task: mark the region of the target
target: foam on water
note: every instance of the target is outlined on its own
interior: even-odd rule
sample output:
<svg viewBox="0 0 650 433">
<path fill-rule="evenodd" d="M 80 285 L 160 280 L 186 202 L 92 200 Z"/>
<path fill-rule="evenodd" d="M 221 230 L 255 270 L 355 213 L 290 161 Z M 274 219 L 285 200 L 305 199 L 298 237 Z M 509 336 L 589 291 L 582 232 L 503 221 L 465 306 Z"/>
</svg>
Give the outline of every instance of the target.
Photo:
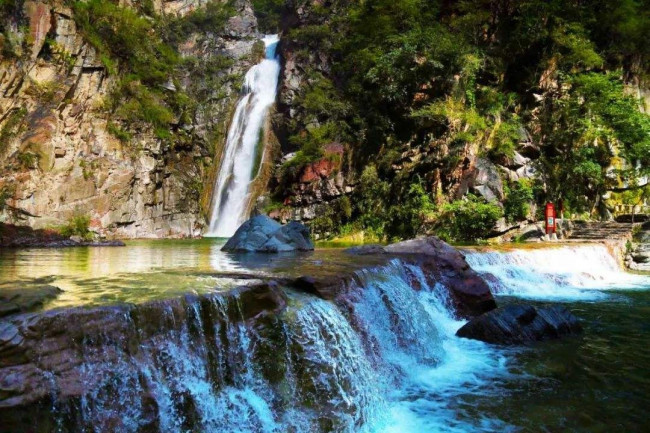
<svg viewBox="0 0 650 433">
<path fill-rule="evenodd" d="M 364 288 L 363 297 L 357 305 L 358 315 L 370 325 L 369 334 L 377 338 L 382 356 L 378 368 L 391 374 L 384 374 L 385 397 L 388 410 L 384 417 L 367 427 L 367 431 L 378 432 L 418 432 L 425 431 L 448 432 L 487 431 L 510 431 L 509 426 L 497 420 L 464 415 L 458 405 L 458 400 L 468 395 L 485 395 L 495 391 L 499 379 L 508 377 L 505 352 L 480 342 L 457 338 L 455 333 L 465 322 L 454 317 L 445 288 L 438 285 L 430 287 L 421 269 L 395 261 L 379 274 L 366 271 L 361 273 Z M 388 327 L 385 322 L 390 315 L 387 311 L 400 316 L 400 321 Z M 418 341 L 400 339 L 402 334 L 417 337 Z M 416 293 L 412 287 L 413 280 L 422 289 Z"/>
<path fill-rule="evenodd" d="M 647 277 L 625 273 L 604 245 L 583 245 L 547 249 L 481 252 L 467 252 L 466 258 L 471 267 L 485 277 L 494 293 L 532 299 L 559 301 L 593 301 L 609 297 L 605 290 L 628 289 L 638 288 L 644 289 L 650 286 L 650 281 Z"/>
</svg>

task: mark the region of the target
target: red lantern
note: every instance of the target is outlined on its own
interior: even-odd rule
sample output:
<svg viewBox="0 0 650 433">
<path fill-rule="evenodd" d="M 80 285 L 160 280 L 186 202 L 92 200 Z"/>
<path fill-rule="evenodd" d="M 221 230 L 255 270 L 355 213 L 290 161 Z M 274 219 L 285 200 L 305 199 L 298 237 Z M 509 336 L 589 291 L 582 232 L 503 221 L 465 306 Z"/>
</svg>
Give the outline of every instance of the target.
<svg viewBox="0 0 650 433">
<path fill-rule="evenodd" d="M 550 202 L 547 202 L 545 210 L 545 218 L 546 234 L 551 234 L 556 232 L 556 214 L 554 204 Z"/>
</svg>

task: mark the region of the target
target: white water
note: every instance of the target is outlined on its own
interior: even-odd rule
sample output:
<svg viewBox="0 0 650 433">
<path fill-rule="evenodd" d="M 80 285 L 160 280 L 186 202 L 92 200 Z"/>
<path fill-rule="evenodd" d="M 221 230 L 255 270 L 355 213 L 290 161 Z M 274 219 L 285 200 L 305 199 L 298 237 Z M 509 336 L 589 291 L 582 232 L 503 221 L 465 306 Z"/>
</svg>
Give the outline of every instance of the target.
<svg viewBox="0 0 650 433">
<path fill-rule="evenodd" d="M 211 219 L 207 236 L 220 237 L 231 237 L 246 217 L 245 213 L 249 197 L 249 185 L 258 173 L 253 173 L 255 162 L 264 156 L 256 154 L 261 131 L 269 108 L 275 101 L 280 67 L 279 59 L 276 55 L 276 50 L 279 39 L 278 35 L 270 35 L 263 38 L 266 49 L 266 58 L 247 72 L 243 89 L 243 95 L 239 101 L 229 130 L 218 177 L 215 186 Z"/>
<path fill-rule="evenodd" d="M 117 363 L 84 365 L 89 380 L 102 382 L 81 399 L 82 424 L 96 431 L 110 429 L 119 413 L 119 431 L 137 431 L 149 422 L 145 405 L 155 404 L 160 431 L 179 432 L 195 429 L 208 432 L 314 432 L 325 431 L 373 433 L 448 432 L 512 432 L 518 429 L 475 409 L 477 399 L 507 398 L 510 381 L 527 379 L 516 368 L 509 372 L 510 351 L 454 335 L 465 322 L 454 317 L 446 289 L 438 284 L 430 286 L 421 268 L 394 260 L 385 266 L 358 271 L 346 302 L 333 303 L 291 290 L 288 309 L 253 328 L 237 318 L 244 318 L 238 294 L 229 298 L 215 297 L 208 302 L 172 302 L 164 312 L 164 323 L 153 331 L 137 327 L 139 312 L 122 325 L 139 333 L 154 332 L 153 338 L 144 338 L 135 353 L 125 352 Z M 525 297 L 590 300 L 605 296 L 600 288 L 650 286 L 647 278 L 622 273 L 604 246 L 589 246 L 527 251 L 468 253 L 467 260 L 478 271 L 492 274 L 491 282 L 500 293 Z M 84 350 L 106 352 L 107 345 L 90 345 Z M 107 350 L 122 350 L 123 343 L 117 342 Z M 150 395 L 152 401 L 141 400 L 141 394 Z"/>
<path fill-rule="evenodd" d="M 559 301 L 592 300 L 604 299 L 608 296 L 605 290 L 639 288 L 646 289 L 650 281 L 647 277 L 631 274 L 624 272 L 604 245 L 583 245 L 548 249 L 526 250 L 519 250 L 504 252 L 466 252 L 466 259 L 472 268 L 483 275 L 490 285 L 493 293 L 498 294 L 533 299 Z"/>
</svg>

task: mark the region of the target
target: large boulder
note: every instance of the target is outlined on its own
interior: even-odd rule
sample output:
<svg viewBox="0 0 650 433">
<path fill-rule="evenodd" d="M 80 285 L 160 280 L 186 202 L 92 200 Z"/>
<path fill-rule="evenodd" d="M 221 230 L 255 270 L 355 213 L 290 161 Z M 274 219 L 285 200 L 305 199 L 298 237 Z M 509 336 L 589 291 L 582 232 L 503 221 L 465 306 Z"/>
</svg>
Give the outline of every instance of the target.
<svg viewBox="0 0 650 433">
<path fill-rule="evenodd" d="M 470 268 L 463 254 L 453 247 L 436 237 L 431 236 L 401 242 L 384 247 L 384 251 L 388 254 L 400 255 L 406 262 L 416 264 L 423 269 L 431 285 L 438 283 L 443 285 L 450 291 L 451 301 L 455 308 L 458 315 L 464 317 L 473 317 L 496 308 L 496 303 L 488 285 L 483 278 Z"/>
<path fill-rule="evenodd" d="M 540 308 L 528 305 L 510 305 L 486 313 L 473 319 L 458 330 L 457 335 L 461 337 L 478 340 L 490 343 L 504 345 L 512 345 L 525 344 L 552 339 L 556 339 L 566 336 L 579 334 L 583 331 L 579 321 L 572 313 L 562 306 L 556 306 Z"/>
<path fill-rule="evenodd" d="M 257 252 L 272 253 L 292 251 L 309 251 L 315 248 L 310 236 L 309 229 L 302 224 L 294 221 L 284 226 L 265 215 L 259 215 L 250 219 L 240 226 L 236 232 L 228 241 L 222 249 L 223 251 L 238 252 Z"/>
</svg>

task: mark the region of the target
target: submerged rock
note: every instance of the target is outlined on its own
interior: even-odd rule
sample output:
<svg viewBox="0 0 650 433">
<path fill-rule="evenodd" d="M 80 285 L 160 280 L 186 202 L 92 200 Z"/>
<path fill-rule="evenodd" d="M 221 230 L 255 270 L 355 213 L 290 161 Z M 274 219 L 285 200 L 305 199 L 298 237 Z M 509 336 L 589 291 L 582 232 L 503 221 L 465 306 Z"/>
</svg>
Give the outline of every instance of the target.
<svg viewBox="0 0 650 433">
<path fill-rule="evenodd" d="M 250 219 L 240 226 L 236 232 L 228 241 L 222 249 L 223 251 L 240 252 L 258 252 L 273 253 L 291 251 L 309 251 L 315 248 L 310 236 L 309 229 L 302 224 L 294 221 L 284 226 L 265 215 L 259 215 Z"/>
<path fill-rule="evenodd" d="M 510 305 L 486 313 L 474 319 L 459 329 L 456 335 L 461 337 L 479 340 L 493 344 L 510 345 L 524 344 L 578 334 L 583 331 L 579 321 L 572 313 L 562 306 L 556 306 L 540 308 L 528 305 Z"/>
<path fill-rule="evenodd" d="M 381 245 L 375 244 L 370 244 L 366 245 L 363 245 L 349 248 L 345 250 L 346 253 L 354 255 L 368 255 L 385 254 L 386 252 L 385 248 Z"/>
<path fill-rule="evenodd" d="M 63 292 L 60 288 L 49 285 L 31 287 L 0 287 L 0 317 L 2 317 L 17 313 L 33 311 L 41 307 L 45 302 L 53 299 Z"/>
</svg>

